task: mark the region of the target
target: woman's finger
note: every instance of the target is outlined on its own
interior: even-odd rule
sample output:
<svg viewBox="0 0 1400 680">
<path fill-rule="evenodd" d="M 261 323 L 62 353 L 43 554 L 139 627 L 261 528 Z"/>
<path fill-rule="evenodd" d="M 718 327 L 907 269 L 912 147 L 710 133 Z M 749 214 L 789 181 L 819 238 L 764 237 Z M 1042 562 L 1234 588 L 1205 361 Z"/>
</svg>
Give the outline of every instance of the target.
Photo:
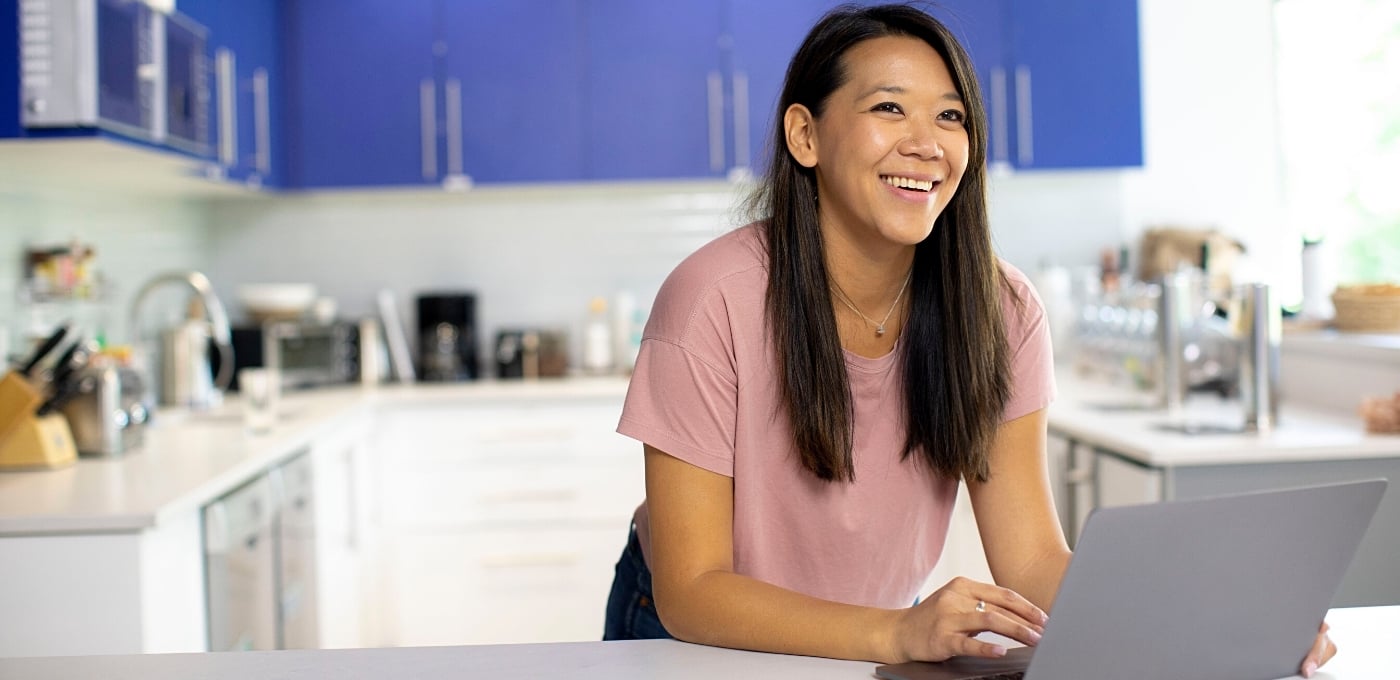
<svg viewBox="0 0 1400 680">
<path fill-rule="evenodd" d="M 1335 654 L 1335 648 L 1325 632 L 1319 632 L 1314 644 L 1303 661 L 1300 673 L 1306 678 L 1311 678 L 1316 672 L 1319 666 L 1324 663 Z"/>
<path fill-rule="evenodd" d="M 968 637 L 962 639 L 960 644 L 955 645 L 954 654 L 964 656 L 989 657 L 995 658 L 1005 656 L 1008 651 L 1005 647 L 973 638 Z"/>
<path fill-rule="evenodd" d="M 985 608 L 984 617 L 976 621 L 979 625 L 986 624 L 986 630 L 1000 634 L 1029 646 L 1036 646 L 1043 634 L 1043 628 L 1025 620 L 1014 612 L 1003 608 L 997 605 L 987 604 Z"/>
<path fill-rule="evenodd" d="M 997 606 L 1008 615 L 1020 620 L 1041 634 L 1049 617 L 1040 609 L 1013 590 L 985 584 L 977 584 L 982 587 L 977 589 L 973 596 L 978 599 L 984 601 L 990 606 Z"/>
</svg>

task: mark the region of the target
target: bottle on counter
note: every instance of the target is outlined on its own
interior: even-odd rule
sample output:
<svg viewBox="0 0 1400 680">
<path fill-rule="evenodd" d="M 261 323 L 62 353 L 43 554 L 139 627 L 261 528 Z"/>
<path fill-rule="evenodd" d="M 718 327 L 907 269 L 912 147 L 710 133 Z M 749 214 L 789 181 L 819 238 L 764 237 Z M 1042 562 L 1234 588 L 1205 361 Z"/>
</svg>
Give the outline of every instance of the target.
<svg viewBox="0 0 1400 680">
<path fill-rule="evenodd" d="M 589 317 L 585 325 L 582 366 L 585 373 L 596 375 L 607 374 L 614 369 L 614 355 L 612 327 L 609 321 L 607 301 L 601 297 L 596 297 L 591 300 L 589 307 Z"/>
</svg>

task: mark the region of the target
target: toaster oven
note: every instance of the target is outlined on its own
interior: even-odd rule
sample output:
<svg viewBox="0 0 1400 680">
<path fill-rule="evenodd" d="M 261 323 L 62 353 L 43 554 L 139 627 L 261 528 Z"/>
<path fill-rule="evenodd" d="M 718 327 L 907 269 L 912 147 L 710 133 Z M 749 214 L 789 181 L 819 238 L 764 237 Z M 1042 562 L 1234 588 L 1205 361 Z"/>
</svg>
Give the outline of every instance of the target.
<svg viewBox="0 0 1400 680">
<path fill-rule="evenodd" d="M 265 367 L 277 369 L 283 389 L 296 389 L 361 381 L 362 349 L 360 324 L 348 321 L 322 324 L 298 321 L 275 321 L 256 326 L 235 327 L 232 332 L 236 368 Z M 238 390 L 236 370 L 232 389 Z"/>
</svg>

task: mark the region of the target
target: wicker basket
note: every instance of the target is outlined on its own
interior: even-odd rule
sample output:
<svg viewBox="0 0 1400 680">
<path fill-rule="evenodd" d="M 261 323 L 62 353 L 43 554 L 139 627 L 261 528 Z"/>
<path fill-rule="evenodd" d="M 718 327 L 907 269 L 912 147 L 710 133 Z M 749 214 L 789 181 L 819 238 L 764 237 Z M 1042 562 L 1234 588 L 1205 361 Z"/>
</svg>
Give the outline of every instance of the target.
<svg viewBox="0 0 1400 680">
<path fill-rule="evenodd" d="M 1388 284 L 1366 285 L 1338 287 L 1331 297 L 1336 311 L 1334 324 L 1339 331 L 1370 333 L 1400 333 L 1400 286 Z"/>
</svg>

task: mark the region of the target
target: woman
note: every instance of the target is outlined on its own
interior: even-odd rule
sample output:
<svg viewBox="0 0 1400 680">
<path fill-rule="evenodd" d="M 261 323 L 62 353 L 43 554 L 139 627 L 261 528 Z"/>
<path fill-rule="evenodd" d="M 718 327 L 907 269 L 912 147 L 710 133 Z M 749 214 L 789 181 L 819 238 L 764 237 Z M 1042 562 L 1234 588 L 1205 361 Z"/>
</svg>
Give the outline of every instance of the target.
<svg viewBox="0 0 1400 680">
<path fill-rule="evenodd" d="M 1029 645 L 1037 644 L 1070 554 L 1055 516 L 1046 467 L 1046 408 L 1054 394 L 1049 335 L 1040 301 L 1022 273 L 995 258 L 985 211 L 986 118 L 969 58 L 944 26 L 915 8 L 884 6 L 833 11 L 813 28 L 789 66 L 775 127 L 772 162 L 753 205 L 768 218 L 720 237 L 686 259 L 664 283 L 652 311 L 618 431 L 644 442 L 647 492 L 610 596 L 605 639 L 666 637 L 735 648 L 885 662 L 1003 655 L 1005 648 L 972 637 L 988 630 Z M 958 578 L 916 603 L 919 588 L 940 556 L 959 480 L 966 480 L 995 585 Z M 1325 659 L 1320 646 L 1304 663 Z"/>
</svg>

